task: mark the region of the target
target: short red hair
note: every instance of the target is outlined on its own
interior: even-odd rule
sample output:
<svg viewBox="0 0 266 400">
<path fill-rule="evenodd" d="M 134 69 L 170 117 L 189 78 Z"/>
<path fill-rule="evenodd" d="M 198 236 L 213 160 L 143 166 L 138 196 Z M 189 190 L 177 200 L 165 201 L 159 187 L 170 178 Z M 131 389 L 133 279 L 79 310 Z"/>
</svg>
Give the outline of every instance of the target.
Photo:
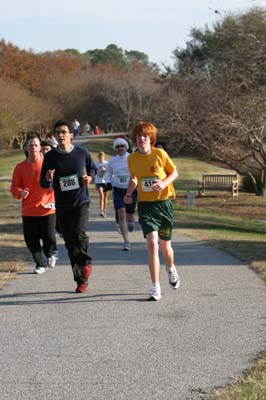
<svg viewBox="0 0 266 400">
<path fill-rule="evenodd" d="M 135 143 L 136 143 L 136 140 L 137 136 L 142 136 L 140 135 L 148 136 L 150 137 L 150 141 L 152 146 L 155 146 L 157 138 L 157 128 L 152 124 L 148 122 L 141 121 L 137 123 L 137 124 L 132 130 L 132 138 Z"/>
</svg>

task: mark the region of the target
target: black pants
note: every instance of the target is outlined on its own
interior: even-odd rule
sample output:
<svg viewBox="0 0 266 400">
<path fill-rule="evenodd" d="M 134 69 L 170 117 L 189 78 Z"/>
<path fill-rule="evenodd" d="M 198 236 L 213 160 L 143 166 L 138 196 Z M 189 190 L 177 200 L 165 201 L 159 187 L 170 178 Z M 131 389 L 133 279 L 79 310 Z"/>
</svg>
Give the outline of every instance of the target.
<svg viewBox="0 0 266 400">
<path fill-rule="evenodd" d="M 92 259 L 89 250 L 89 239 L 86 233 L 87 228 L 88 224 L 89 212 L 89 204 L 85 204 L 79 207 L 64 211 L 60 211 L 59 216 L 62 232 L 65 243 L 68 253 L 72 268 L 74 279 L 78 284 L 84 282 L 84 280 L 81 276 L 80 267 L 90 264 Z"/>
<path fill-rule="evenodd" d="M 47 258 L 51 256 L 56 250 L 56 241 L 55 230 L 56 218 L 55 214 L 50 214 L 50 215 L 38 217 L 24 216 L 22 217 L 23 223 L 23 228 L 24 238 L 27 246 L 32 255 L 37 267 L 47 267 Z"/>
</svg>

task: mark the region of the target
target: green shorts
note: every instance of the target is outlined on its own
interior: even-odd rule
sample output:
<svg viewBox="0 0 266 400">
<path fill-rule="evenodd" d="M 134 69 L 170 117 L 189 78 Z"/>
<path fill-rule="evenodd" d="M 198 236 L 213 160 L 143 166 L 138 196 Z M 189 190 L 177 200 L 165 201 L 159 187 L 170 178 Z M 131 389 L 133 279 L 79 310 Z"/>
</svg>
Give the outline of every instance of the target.
<svg viewBox="0 0 266 400">
<path fill-rule="evenodd" d="M 159 238 L 163 240 L 171 240 L 172 235 L 173 223 L 173 209 L 171 199 L 155 202 L 139 202 L 138 207 L 139 223 L 141 224 L 144 236 L 154 231 L 158 231 Z"/>
</svg>

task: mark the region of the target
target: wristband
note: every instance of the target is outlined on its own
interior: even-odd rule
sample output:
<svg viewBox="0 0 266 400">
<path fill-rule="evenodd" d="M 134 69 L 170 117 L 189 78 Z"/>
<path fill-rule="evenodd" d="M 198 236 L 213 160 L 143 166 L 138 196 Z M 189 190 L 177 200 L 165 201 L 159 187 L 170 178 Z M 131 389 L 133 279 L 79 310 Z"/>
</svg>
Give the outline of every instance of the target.
<svg viewBox="0 0 266 400">
<path fill-rule="evenodd" d="M 126 198 L 127 197 L 131 198 L 133 196 L 131 195 L 126 194 Z"/>
</svg>

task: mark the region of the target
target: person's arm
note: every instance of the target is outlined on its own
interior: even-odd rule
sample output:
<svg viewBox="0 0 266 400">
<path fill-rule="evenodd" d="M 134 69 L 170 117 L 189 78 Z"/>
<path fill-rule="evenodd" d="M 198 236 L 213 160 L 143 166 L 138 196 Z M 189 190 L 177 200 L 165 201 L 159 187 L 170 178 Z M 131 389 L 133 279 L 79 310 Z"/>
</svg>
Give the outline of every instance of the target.
<svg viewBox="0 0 266 400">
<path fill-rule="evenodd" d="M 48 188 L 52 187 L 53 183 L 53 179 L 55 170 L 53 169 L 49 169 L 49 166 L 48 166 L 46 157 L 44 157 L 44 160 L 42 166 L 40 178 L 40 186 L 43 188 Z"/>
<path fill-rule="evenodd" d="M 161 180 L 156 180 L 156 181 L 152 186 L 152 190 L 156 192 L 160 192 L 161 191 L 165 188 L 171 183 L 178 177 L 178 173 L 176 169 L 169 173 L 165 179 Z"/>
<path fill-rule="evenodd" d="M 24 196 L 23 195 L 23 188 L 21 176 L 19 172 L 19 168 L 16 166 L 13 173 L 10 191 L 11 191 L 12 195 L 15 199 L 20 199 L 26 197 Z"/>
<path fill-rule="evenodd" d="M 112 167 L 112 163 L 113 162 L 109 161 L 106 167 L 105 178 L 106 183 L 109 184 L 107 183 L 111 184 L 112 182 L 112 178 L 113 172 Z"/>
<path fill-rule="evenodd" d="M 96 169 L 95 164 L 91 157 L 89 153 L 87 153 L 86 162 L 85 173 L 82 177 L 82 183 L 83 185 L 87 185 L 91 183 L 93 178 L 93 175 L 94 177 L 96 173 Z"/>
<path fill-rule="evenodd" d="M 127 204 L 131 204 L 132 202 L 132 194 L 136 188 L 137 186 L 137 178 L 135 177 L 131 177 L 129 181 L 127 191 L 123 199 L 124 203 Z"/>
</svg>

